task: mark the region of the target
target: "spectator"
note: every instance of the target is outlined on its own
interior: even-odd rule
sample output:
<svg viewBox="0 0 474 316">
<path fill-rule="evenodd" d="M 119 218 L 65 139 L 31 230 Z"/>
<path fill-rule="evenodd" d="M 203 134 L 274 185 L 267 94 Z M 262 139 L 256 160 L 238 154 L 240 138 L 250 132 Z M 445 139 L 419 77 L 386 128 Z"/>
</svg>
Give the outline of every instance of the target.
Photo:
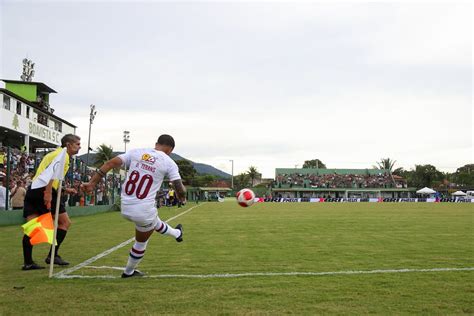
<svg viewBox="0 0 474 316">
<path fill-rule="evenodd" d="M 0 178 L 0 210 L 5 210 L 6 206 L 6 189 L 4 185 L 5 178 Z"/>
<path fill-rule="evenodd" d="M 175 204 L 175 197 L 174 199 L 175 191 L 171 188 L 170 188 L 168 193 L 169 197 L 168 207 L 169 206 L 174 206 Z"/>
<path fill-rule="evenodd" d="M 35 163 L 35 159 L 31 156 L 29 156 L 27 161 L 28 171 L 30 173 L 34 173 Z"/>
<path fill-rule="evenodd" d="M 103 200 L 104 194 L 103 195 L 104 189 L 104 187 L 102 183 L 100 183 L 97 188 L 96 195 L 97 200 L 95 204 L 97 205 L 101 205 L 103 204 Z"/>
<path fill-rule="evenodd" d="M 6 157 L 5 152 L 2 150 L 0 150 L 0 169 L 3 169 L 5 167 L 5 163 Z"/>
<path fill-rule="evenodd" d="M 17 183 L 16 187 L 12 190 L 11 195 L 12 210 L 18 210 L 23 209 L 25 194 L 26 196 L 26 190 L 24 186 L 23 181 L 19 180 Z"/>
</svg>

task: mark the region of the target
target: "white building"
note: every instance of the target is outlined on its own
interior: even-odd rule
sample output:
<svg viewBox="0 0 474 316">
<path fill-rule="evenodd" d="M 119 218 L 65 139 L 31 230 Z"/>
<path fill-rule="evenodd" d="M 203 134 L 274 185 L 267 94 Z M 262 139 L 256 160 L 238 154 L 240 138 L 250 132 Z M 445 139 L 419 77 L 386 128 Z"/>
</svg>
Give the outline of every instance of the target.
<svg viewBox="0 0 474 316">
<path fill-rule="evenodd" d="M 43 148 L 54 148 L 60 146 L 61 139 L 65 134 L 76 134 L 76 126 L 55 115 L 49 103 L 49 97 L 50 93 L 57 93 L 53 89 L 40 82 L 34 82 L 10 80 L 2 79 L 5 84 L 5 88 L 0 88 L 0 145 L 19 148 L 26 146 L 27 152 L 34 152 L 38 149 Z"/>
</svg>

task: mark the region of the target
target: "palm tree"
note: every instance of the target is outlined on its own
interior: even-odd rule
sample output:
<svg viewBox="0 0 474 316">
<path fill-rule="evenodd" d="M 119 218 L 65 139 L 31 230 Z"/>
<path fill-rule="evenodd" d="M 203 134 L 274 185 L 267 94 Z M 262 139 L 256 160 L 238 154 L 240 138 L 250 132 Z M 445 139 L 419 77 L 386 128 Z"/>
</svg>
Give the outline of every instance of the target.
<svg viewBox="0 0 474 316">
<path fill-rule="evenodd" d="M 378 169 L 385 170 L 387 170 L 388 171 L 394 186 L 396 186 L 396 183 L 393 176 L 393 168 L 396 162 L 395 160 L 391 160 L 390 158 L 382 158 L 377 164 Z M 395 171 L 399 172 L 401 171 L 399 167 Z"/>
<path fill-rule="evenodd" d="M 98 147 L 97 147 L 96 151 L 95 160 L 93 166 L 97 167 L 98 168 L 104 164 L 106 162 L 114 157 L 113 148 L 104 144 L 103 144 Z M 108 194 L 107 181 L 104 181 L 105 186 L 104 197 L 108 202 Z M 116 169 L 112 170 L 115 172 L 119 170 L 120 169 L 114 170 Z M 113 194 L 112 192 L 112 196 L 114 196 Z"/>
<path fill-rule="evenodd" d="M 252 187 L 254 186 L 254 182 L 255 178 L 259 175 L 259 173 L 256 167 L 252 166 L 250 166 L 247 173 L 249 176 L 251 180 Z"/>
<path fill-rule="evenodd" d="M 376 168 L 384 170 L 388 170 L 390 173 L 391 174 L 393 170 L 393 168 L 396 162 L 395 160 L 391 160 L 390 158 L 382 158 L 381 160 L 377 162 L 377 164 Z"/>
<path fill-rule="evenodd" d="M 234 187 L 238 190 L 242 189 L 247 187 L 249 183 L 249 175 L 246 173 L 242 173 L 234 177 Z"/>
<path fill-rule="evenodd" d="M 113 148 L 104 144 L 103 144 L 98 147 L 97 147 L 94 165 L 95 167 L 99 167 L 103 165 L 106 162 L 114 157 Z"/>
</svg>

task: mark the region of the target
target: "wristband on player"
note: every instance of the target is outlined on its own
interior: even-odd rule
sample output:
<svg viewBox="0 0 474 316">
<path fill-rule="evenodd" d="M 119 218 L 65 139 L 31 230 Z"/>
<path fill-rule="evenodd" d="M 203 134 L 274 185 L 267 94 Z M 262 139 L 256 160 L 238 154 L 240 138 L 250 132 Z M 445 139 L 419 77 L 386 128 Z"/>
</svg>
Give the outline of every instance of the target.
<svg viewBox="0 0 474 316">
<path fill-rule="evenodd" d="M 103 177 L 107 174 L 106 173 L 99 169 L 95 172 L 97 173 L 101 176 L 99 177 Z"/>
</svg>

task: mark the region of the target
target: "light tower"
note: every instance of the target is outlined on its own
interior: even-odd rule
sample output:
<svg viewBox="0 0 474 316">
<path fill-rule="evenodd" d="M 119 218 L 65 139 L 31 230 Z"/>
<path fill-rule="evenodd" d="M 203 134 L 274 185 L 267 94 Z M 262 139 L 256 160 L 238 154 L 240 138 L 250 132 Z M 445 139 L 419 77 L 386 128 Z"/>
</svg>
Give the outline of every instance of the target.
<svg viewBox="0 0 474 316">
<path fill-rule="evenodd" d="M 125 153 L 127 149 L 127 143 L 131 142 L 130 141 L 130 131 L 123 131 L 123 140 L 125 147 Z"/>
<path fill-rule="evenodd" d="M 91 127 L 97 113 L 96 109 L 94 104 L 91 104 L 90 107 L 90 114 L 89 127 L 88 144 L 86 160 L 86 168 L 88 167 L 89 163 L 89 157 L 90 145 L 91 131 Z"/>
</svg>

